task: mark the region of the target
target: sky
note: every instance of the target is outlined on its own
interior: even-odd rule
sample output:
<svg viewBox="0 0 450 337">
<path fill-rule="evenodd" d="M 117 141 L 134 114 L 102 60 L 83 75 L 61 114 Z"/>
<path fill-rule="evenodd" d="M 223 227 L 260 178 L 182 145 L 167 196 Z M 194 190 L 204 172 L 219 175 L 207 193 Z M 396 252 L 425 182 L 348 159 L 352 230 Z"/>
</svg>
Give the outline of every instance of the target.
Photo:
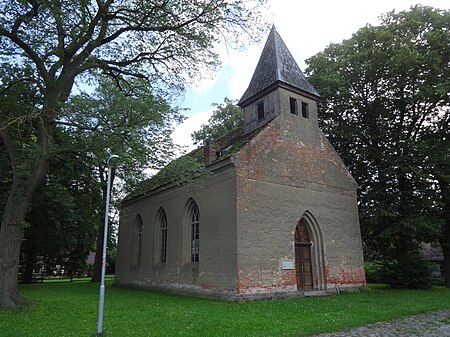
<svg viewBox="0 0 450 337">
<path fill-rule="evenodd" d="M 417 4 L 443 9 L 450 9 L 450 0 L 314 0 L 310 1 L 300 0 L 268 0 L 265 10 L 269 23 L 273 23 L 302 71 L 306 68 L 305 60 L 323 50 L 331 43 L 338 43 L 351 37 L 353 33 L 367 24 L 378 25 L 380 15 L 395 10 L 396 12 L 406 10 Z M 187 89 L 184 100 L 180 103 L 182 107 L 188 109 L 184 114 L 188 117 L 184 123 L 176 127 L 173 136 L 174 142 L 181 145 L 188 145 L 187 150 L 193 149 L 190 133 L 199 129 L 202 124 L 206 124 L 214 109 L 210 104 L 223 102 L 225 96 L 231 99 L 240 99 L 248 85 L 271 27 L 268 27 L 267 33 L 260 44 L 252 44 L 244 51 L 226 49 L 223 45 L 219 45 L 217 49 L 222 65 L 214 75 Z"/>
</svg>

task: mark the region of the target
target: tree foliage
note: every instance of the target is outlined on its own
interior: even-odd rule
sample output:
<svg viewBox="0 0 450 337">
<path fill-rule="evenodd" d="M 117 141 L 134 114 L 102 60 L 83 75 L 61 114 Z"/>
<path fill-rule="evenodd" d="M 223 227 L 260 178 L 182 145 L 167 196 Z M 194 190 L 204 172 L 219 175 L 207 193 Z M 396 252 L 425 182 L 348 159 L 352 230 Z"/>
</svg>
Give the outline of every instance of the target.
<svg viewBox="0 0 450 337">
<path fill-rule="evenodd" d="M 70 93 L 74 78 L 87 70 L 100 69 L 112 75 L 121 75 L 164 79 L 173 85 L 182 84 L 187 77 L 197 78 L 200 69 L 206 65 L 213 66 L 218 63 L 212 47 L 222 33 L 233 42 L 243 31 L 254 32 L 256 27 L 250 24 L 257 13 L 250 6 L 256 4 L 247 5 L 242 1 L 205 0 L 185 1 L 181 0 L 125 1 L 104 0 L 100 1 L 70 1 L 66 0 L 48 1 L 31 0 L 1 2 L 1 26 L 2 46 L 4 50 L 2 59 L 8 63 L 7 55 L 14 55 L 17 60 L 30 66 L 36 73 L 29 78 L 43 90 L 52 88 L 59 91 L 58 101 L 63 101 Z"/>
<path fill-rule="evenodd" d="M 232 43 L 239 40 L 241 32 L 257 33 L 260 26 L 252 24 L 258 14 L 258 9 L 250 6 L 257 5 L 262 1 L 222 0 L 158 0 L 152 1 L 130 0 L 90 0 L 82 1 L 54 0 L 14 0 L 0 2 L 0 99 L 9 103 L 1 107 L 0 122 L 0 135 L 11 166 L 12 178 L 8 197 L 4 207 L 0 232 L 0 307 L 13 307 L 22 300 L 16 288 L 19 255 L 25 215 L 34 194 L 40 184 L 45 180 L 50 158 L 65 150 L 55 136 L 57 121 L 63 120 L 63 107 L 70 95 L 76 81 L 86 80 L 93 74 L 103 73 L 115 79 L 117 87 L 125 87 L 129 78 L 140 78 L 152 83 L 152 89 L 180 90 L 188 79 L 197 77 L 205 67 L 211 69 L 218 63 L 213 47 L 220 37 L 224 36 Z M 29 86 L 34 100 L 30 103 L 22 96 L 23 107 L 9 108 L 15 101 L 10 97 L 17 92 L 16 86 Z"/>
<path fill-rule="evenodd" d="M 104 202 L 106 199 L 106 186 L 107 174 L 105 164 L 109 154 L 113 153 L 120 156 L 119 169 L 114 172 L 119 179 L 121 193 L 117 197 L 122 196 L 135 188 L 138 183 L 147 177 L 146 169 L 159 169 L 164 166 L 173 155 L 176 148 L 171 138 L 174 125 L 183 119 L 178 108 L 171 106 L 166 99 L 155 95 L 146 83 L 140 79 L 128 81 L 127 86 L 118 89 L 110 79 L 101 77 L 98 88 L 91 94 L 83 93 L 70 98 L 63 110 L 64 115 L 56 123 L 62 127 L 64 132 L 69 138 L 66 151 L 71 151 L 77 153 L 81 163 L 89 168 L 100 184 Z M 99 213 L 95 261 L 92 280 L 99 281 L 101 269 L 101 257 L 103 244 L 103 232 L 104 206 Z"/>
<path fill-rule="evenodd" d="M 105 77 L 101 77 L 98 85 L 91 94 L 84 92 L 72 96 L 62 110 L 61 118 L 55 121 L 62 131 L 68 138 L 64 145 L 64 152 L 77 153 L 81 162 L 90 167 L 102 181 L 106 181 L 105 170 L 105 164 L 109 155 L 113 153 L 120 156 L 120 169 L 115 172 L 121 180 L 124 194 L 135 188 L 137 183 L 147 176 L 145 171 L 149 169 L 161 169 L 172 157 L 177 149 L 171 138 L 171 134 L 175 125 L 183 120 L 180 110 L 164 98 L 154 93 L 147 83 L 141 80 L 129 80 L 127 86 L 119 89 L 111 79 Z"/>
<path fill-rule="evenodd" d="M 363 236 L 366 247 L 366 254 L 388 256 L 406 260 L 408 254 L 416 251 L 420 242 L 440 239 L 443 244 L 450 227 L 444 218 L 445 201 L 443 191 L 448 190 L 450 98 L 450 12 L 416 5 L 408 11 L 388 13 L 382 17 L 380 26 L 368 25 L 340 44 L 333 44 L 307 61 L 309 79 L 322 95 L 320 104 L 321 126 L 350 169 L 359 184 L 359 202 Z"/>
<path fill-rule="evenodd" d="M 423 257 L 416 253 L 412 253 L 401 259 L 393 258 L 384 260 L 381 264 L 381 268 L 379 273 L 380 281 L 386 284 L 390 287 L 395 288 L 430 289 L 434 282 L 432 271 L 432 268 L 429 262 L 425 261 Z"/>
<path fill-rule="evenodd" d="M 78 156 L 65 154 L 51 160 L 46 180 L 37 190 L 30 209 L 26 217 L 26 226 L 24 230 L 24 241 L 22 245 L 22 281 L 26 283 L 32 282 L 33 269 L 37 266 L 41 267 L 46 275 L 52 275 L 58 265 L 64 270 L 65 275 L 74 276 L 87 272 L 86 258 L 93 248 L 97 232 L 102 206 L 100 182 L 88 166 L 80 165 Z"/>
<path fill-rule="evenodd" d="M 241 109 L 237 106 L 235 101 L 225 97 L 222 104 L 214 103 L 213 104 L 216 108 L 208 121 L 208 124 L 201 126 L 199 131 L 193 132 L 191 136 L 194 144 L 198 144 L 209 139 L 216 139 L 226 134 L 231 131 L 243 127 L 243 115 Z"/>
</svg>

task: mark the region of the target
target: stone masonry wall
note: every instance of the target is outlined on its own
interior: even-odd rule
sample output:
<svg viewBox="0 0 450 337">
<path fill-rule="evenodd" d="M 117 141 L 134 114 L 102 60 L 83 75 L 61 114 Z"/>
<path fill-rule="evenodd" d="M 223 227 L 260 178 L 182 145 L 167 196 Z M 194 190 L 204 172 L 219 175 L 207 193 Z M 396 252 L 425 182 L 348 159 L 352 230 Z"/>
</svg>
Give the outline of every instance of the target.
<svg viewBox="0 0 450 337">
<path fill-rule="evenodd" d="M 356 184 L 332 147 L 317 128 L 317 132 L 302 132 L 302 127 L 311 128 L 305 123 L 301 125 L 296 119 L 300 116 L 292 115 L 280 115 L 270 122 L 234 159 L 237 177 L 238 265 L 238 293 L 244 296 L 257 295 L 262 292 L 291 292 L 296 290 L 295 273 L 291 270 L 282 270 L 280 264 L 282 259 L 294 259 L 294 229 L 306 211 L 316 219 L 324 242 L 321 250 L 323 265 L 315 265 L 315 289 L 321 289 L 318 278 L 319 273 L 324 270 L 326 282 L 325 288 L 337 286 L 360 286 L 365 284 L 362 249 L 356 199 Z"/>
<path fill-rule="evenodd" d="M 229 166 L 204 181 L 190 186 L 170 189 L 133 202 L 122 208 L 120 219 L 118 251 L 117 255 L 116 284 L 120 285 L 215 297 L 234 299 L 237 281 L 236 268 L 236 220 L 235 197 L 235 179 L 233 166 Z M 200 262 L 190 263 L 190 229 L 189 216 L 186 209 L 188 201 L 192 199 L 197 203 L 200 213 Z M 137 213 L 141 215 L 144 223 L 143 248 L 142 262 L 138 268 L 133 268 L 130 263 L 133 249 L 132 230 Z M 162 206 L 166 212 L 168 224 L 168 250 L 166 263 L 159 263 L 157 256 L 159 243 L 157 213 Z"/>
</svg>

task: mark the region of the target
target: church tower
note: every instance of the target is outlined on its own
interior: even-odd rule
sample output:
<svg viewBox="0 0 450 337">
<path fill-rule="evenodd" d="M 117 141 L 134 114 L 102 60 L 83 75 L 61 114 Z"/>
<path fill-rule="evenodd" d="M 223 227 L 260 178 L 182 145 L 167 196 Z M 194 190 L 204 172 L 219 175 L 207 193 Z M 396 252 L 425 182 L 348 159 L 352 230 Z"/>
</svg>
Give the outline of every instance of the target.
<svg viewBox="0 0 450 337">
<path fill-rule="evenodd" d="M 320 97 L 318 93 L 307 80 L 292 56 L 281 37 L 273 26 L 267 40 L 249 85 L 238 104 L 243 109 L 244 115 L 244 133 L 250 132 L 264 125 L 280 114 L 291 114 L 297 116 L 300 121 L 310 126 L 318 127 L 317 118 L 317 101 Z"/>
</svg>

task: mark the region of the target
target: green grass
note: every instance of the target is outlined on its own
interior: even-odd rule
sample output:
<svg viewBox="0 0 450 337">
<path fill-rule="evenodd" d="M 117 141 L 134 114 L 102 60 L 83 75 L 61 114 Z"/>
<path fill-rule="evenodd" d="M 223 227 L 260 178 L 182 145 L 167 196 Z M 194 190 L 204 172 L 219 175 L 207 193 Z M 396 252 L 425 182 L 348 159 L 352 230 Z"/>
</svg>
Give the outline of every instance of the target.
<svg viewBox="0 0 450 337">
<path fill-rule="evenodd" d="M 271 300 L 237 303 L 224 302 L 111 287 L 109 281 L 106 290 L 104 330 L 106 337 L 119 336 L 199 336 L 203 337 L 224 336 L 238 337 L 243 336 L 299 336 L 337 330 L 383 320 L 391 319 L 427 311 L 450 308 L 450 289 L 439 287 L 427 291 L 417 290 L 394 290 L 372 285 L 369 290 L 355 293 L 345 293 L 324 298 L 302 298 L 282 300 Z M 21 310 L 11 311 L 0 311 L 0 336 L 7 337 L 48 336 L 52 337 L 75 336 L 93 336 L 96 332 L 99 288 L 96 284 L 72 282 L 74 283 L 48 283 L 20 286 L 21 293 L 28 298 L 34 300 L 34 304 Z"/>
</svg>

